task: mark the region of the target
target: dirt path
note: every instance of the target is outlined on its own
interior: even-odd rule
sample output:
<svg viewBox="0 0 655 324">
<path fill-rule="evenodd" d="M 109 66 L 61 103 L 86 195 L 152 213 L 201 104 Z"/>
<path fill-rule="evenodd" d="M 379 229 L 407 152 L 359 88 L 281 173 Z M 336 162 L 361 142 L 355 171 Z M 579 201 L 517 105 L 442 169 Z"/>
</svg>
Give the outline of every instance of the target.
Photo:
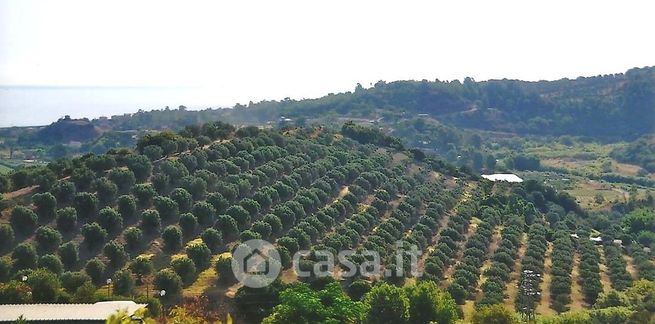
<svg viewBox="0 0 655 324">
<path fill-rule="evenodd" d="M 632 257 L 632 256 L 622 253 L 624 261 L 625 259 L 626 265 L 626 269 L 631 276 L 633 280 L 638 280 L 639 278 L 638 272 L 635 266 L 635 263 Z"/>
<path fill-rule="evenodd" d="M 603 248 L 599 247 L 600 260 L 599 269 L 600 267 L 601 284 L 604 292 L 607 292 L 611 290 L 611 282 L 608 274 L 608 270 L 606 265 L 606 261 Z"/>
<path fill-rule="evenodd" d="M 506 293 L 508 297 L 505 299 L 504 304 L 508 309 L 513 310 L 515 309 L 515 301 L 518 294 L 518 282 L 520 278 L 521 265 L 520 261 L 523 257 L 526 251 L 528 238 L 527 233 L 522 233 L 520 245 L 517 254 L 515 267 L 510 275 L 510 281 L 506 285 Z"/>
<path fill-rule="evenodd" d="M 581 286 L 579 282 L 580 278 L 579 272 L 580 256 L 576 251 L 573 261 L 573 266 L 571 276 L 572 280 L 571 297 L 570 310 L 574 311 L 583 309 L 587 306 L 584 297 L 583 291 Z"/>
<path fill-rule="evenodd" d="M 541 293 L 541 299 L 539 303 L 536 308 L 536 313 L 544 315 L 552 315 L 556 313 L 555 311 L 550 308 L 551 297 L 550 292 L 550 285 L 552 280 L 551 271 L 552 265 L 552 261 L 551 256 L 553 248 L 553 244 L 549 241 L 545 255 L 543 279 L 540 285 Z"/>
</svg>

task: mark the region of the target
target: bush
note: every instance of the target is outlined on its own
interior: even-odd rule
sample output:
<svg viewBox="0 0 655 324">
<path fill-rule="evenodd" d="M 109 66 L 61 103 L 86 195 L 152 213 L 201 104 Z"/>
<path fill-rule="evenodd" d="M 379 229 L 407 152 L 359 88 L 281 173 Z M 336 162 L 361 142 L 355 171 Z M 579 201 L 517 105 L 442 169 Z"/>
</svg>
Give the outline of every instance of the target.
<svg viewBox="0 0 655 324">
<path fill-rule="evenodd" d="M 228 256 L 222 256 L 216 261 L 215 268 L 218 275 L 218 279 L 219 283 L 225 284 L 227 285 L 231 284 L 236 281 L 232 268 L 232 257 Z"/>
</svg>

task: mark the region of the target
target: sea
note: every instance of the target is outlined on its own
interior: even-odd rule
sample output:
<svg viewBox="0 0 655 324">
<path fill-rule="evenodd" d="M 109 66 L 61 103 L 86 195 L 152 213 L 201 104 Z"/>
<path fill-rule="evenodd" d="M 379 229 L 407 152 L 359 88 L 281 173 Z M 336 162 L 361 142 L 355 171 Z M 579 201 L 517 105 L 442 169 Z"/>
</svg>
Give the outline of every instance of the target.
<svg viewBox="0 0 655 324">
<path fill-rule="evenodd" d="M 173 109 L 183 105 L 190 110 L 197 110 L 211 108 L 232 107 L 235 103 L 221 103 L 221 93 L 204 88 L 184 87 L 68 87 L 0 86 L 0 127 L 47 125 L 68 114 L 72 118 L 87 118 L 91 119 L 103 116 L 121 115 L 125 113 L 133 113 L 141 110 L 145 111 L 169 107 Z"/>
</svg>

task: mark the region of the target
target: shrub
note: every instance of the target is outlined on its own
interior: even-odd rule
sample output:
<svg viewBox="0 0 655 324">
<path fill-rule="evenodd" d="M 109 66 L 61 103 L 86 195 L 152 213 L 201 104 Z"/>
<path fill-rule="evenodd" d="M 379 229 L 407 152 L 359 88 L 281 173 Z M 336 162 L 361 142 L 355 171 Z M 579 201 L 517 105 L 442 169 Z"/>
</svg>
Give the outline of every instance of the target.
<svg viewBox="0 0 655 324">
<path fill-rule="evenodd" d="M 55 255 L 51 254 L 47 254 L 40 257 L 38 264 L 39 268 L 43 268 L 57 275 L 61 275 L 63 271 L 63 264 L 61 260 Z"/>
<path fill-rule="evenodd" d="M 195 264 L 191 259 L 186 256 L 182 256 L 176 258 L 171 261 L 171 265 L 172 269 L 176 272 L 183 282 L 185 284 L 190 284 L 195 280 L 196 276 L 196 268 Z"/>
<path fill-rule="evenodd" d="M 70 241 L 59 247 L 58 252 L 60 258 L 66 269 L 71 269 L 75 267 L 79 261 L 79 250 L 77 245 L 74 242 Z"/>
<path fill-rule="evenodd" d="M 19 243 L 15 248 L 12 253 L 13 266 L 15 271 L 26 269 L 32 269 L 36 268 L 37 264 L 37 254 L 35 248 L 31 244 L 27 243 Z"/>
</svg>

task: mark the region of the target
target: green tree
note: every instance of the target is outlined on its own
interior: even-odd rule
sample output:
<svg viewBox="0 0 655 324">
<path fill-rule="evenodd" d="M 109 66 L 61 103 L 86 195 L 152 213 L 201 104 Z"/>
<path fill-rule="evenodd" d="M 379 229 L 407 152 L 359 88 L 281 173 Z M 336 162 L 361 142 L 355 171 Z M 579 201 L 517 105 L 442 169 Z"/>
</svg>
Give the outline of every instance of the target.
<svg viewBox="0 0 655 324">
<path fill-rule="evenodd" d="M 182 280 L 184 284 L 191 284 L 195 280 L 196 276 L 196 268 L 195 264 L 191 259 L 186 256 L 175 257 L 171 262 L 171 268 L 179 275 Z"/>
<path fill-rule="evenodd" d="M 130 195 L 123 195 L 118 197 L 117 202 L 117 210 L 121 215 L 125 219 L 131 219 L 136 216 L 136 209 L 137 211 L 136 201 L 134 197 Z"/>
<path fill-rule="evenodd" d="M 68 203 L 72 202 L 75 196 L 76 192 L 76 188 L 74 183 L 67 181 L 58 181 L 53 187 L 51 191 L 55 196 L 57 201 L 60 203 Z"/>
<path fill-rule="evenodd" d="M 57 247 L 62 243 L 62 237 L 60 233 L 56 230 L 49 226 L 42 226 L 37 229 L 35 236 L 35 240 L 37 244 L 37 248 L 41 251 L 46 252 L 51 252 L 57 249 Z"/>
<path fill-rule="evenodd" d="M 55 196 L 48 192 L 44 193 L 38 193 L 33 195 L 32 199 L 36 207 L 36 211 L 40 220 L 44 221 L 48 221 L 54 219 L 56 214 L 57 202 Z"/>
<path fill-rule="evenodd" d="M 38 216 L 30 209 L 24 206 L 19 205 L 19 206 L 14 207 L 11 214 L 10 223 L 14 230 L 18 233 L 25 235 L 31 234 L 36 228 L 38 221 Z"/>
<path fill-rule="evenodd" d="M 116 198 L 118 192 L 118 188 L 116 184 L 105 177 L 102 177 L 95 180 L 93 186 L 97 194 L 99 202 L 102 206 L 106 206 L 112 204 Z"/>
<path fill-rule="evenodd" d="M 521 323 L 516 315 L 516 314 L 502 304 L 498 304 L 496 305 L 486 306 L 479 309 L 475 312 L 472 319 L 472 323 L 477 324 L 516 324 Z"/>
<path fill-rule="evenodd" d="M 221 232 L 213 228 L 209 228 L 202 232 L 201 236 L 202 240 L 210 249 L 213 253 L 217 253 L 220 249 L 222 245 L 222 237 Z"/>
<path fill-rule="evenodd" d="M 154 197 L 154 207 L 159 213 L 163 220 L 172 220 L 178 217 L 179 211 L 178 205 L 175 201 L 170 198 L 161 196 Z"/>
<path fill-rule="evenodd" d="M 28 275 L 27 283 L 30 287 L 32 291 L 32 299 L 38 303 L 53 303 L 57 301 L 57 297 L 59 293 L 60 284 L 59 280 L 55 274 L 45 269 L 37 269 Z"/>
<path fill-rule="evenodd" d="M 143 277 L 151 275 L 154 270 L 154 268 L 150 257 L 144 256 L 138 256 L 130 265 L 130 269 L 137 277 L 137 281 L 140 285 L 143 281 Z"/>
<path fill-rule="evenodd" d="M 29 243 L 19 243 L 14 249 L 11 256 L 13 261 L 14 271 L 26 269 L 32 269 L 36 268 L 37 264 L 37 254 L 35 248 Z"/>
<path fill-rule="evenodd" d="M 128 169 L 114 168 L 109 172 L 108 177 L 110 180 L 116 184 L 120 192 L 127 193 L 133 187 L 136 182 L 136 179 L 134 173 Z"/>
<path fill-rule="evenodd" d="M 127 270 L 120 270 L 115 272 L 112 279 L 113 291 L 114 294 L 122 296 L 131 296 L 134 290 L 135 285 L 135 281 L 131 274 L 131 272 Z"/>
<path fill-rule="evenodd" d="M 221 231 L 224 240 L 229 241 L 233 240 L 237 237 L 238 233 L 238 226 L 236 221 L 231 216 L 227 215 L 219 215 L 215 227 Z"/>
<path fill-rule="evenodd" d="M 77 193 L 74 200 L 74 205 L 77 212 L 78 216 L 85 218 L 89 218 L 93 216 L 97 210 L 99 201 L 95 194 L 90 193 L 86 192 Z"/>
<path fill-rule="evenodd" d="M 85 224 L 82 228 L 82 234 L 84 237 L 84 242 L 91 251 L 101 246 L 106 241 L 107 237 L 107 231 L 101 227 L 98 223 L 95 222 L 90 224 Z"/>
<path fill-rule="evenodd" d="M 382 283 L 375 286 L 364 298 L 365 312 L 365 323 L 406 323 L 409 319 L 409 300 L 403 289 L 384 283 Z"/>
<path fill-rule="evenodd" d="M 40 257 L 38 263 L 39 268 L 43 268 L 57 275 L 61 275 L 64 267 L 62 261 L 55 255 L 51 254 L 47 254 Z"/>
<path fill-rule="evenodd" d="M 218 275 L 218 282 L 227 285 L 234 283 L 236 280 L 234 273 L 232 269 L 232 256 L 225 256 L 223 255 L 218 258 L 215 265 L 215 269 Z"/>
<path fill-rule="evenodd" d="M 249 212 L 242 207 L 237 205 L 233 205 L 226 210 L 226 214 L 232 217 L 237 223 L 239 230 L 243 230 L 247 229 L 251 219 Z"/>
<path fill-rule="evenodd" d="M 343 292 L 338 283 L 332 283 L 327 285 L 324 289 L 317 292 L 311 289 L 305 284 L 299 284 L 293 285 L 281 292 L 280 297 L 280 304 L 274 308 L 272 314 L 265 318 L 262 322 L 267 324 L 280 323 L 358 323 L 361 319 L 363 307 L 360 302 L 354 302 L 347 296 Z"/>
<path fill-rule="evenodd" d="M 10 258 L 6 256 L 2 256 L 4 257 L 0 257 L 0 283 L 3 283 L 8 281 L 12 273 L 12 268 L 13 266 L 11 258 Z"/>
<path fill-rule="evenodd" d="M 72 272 L 68 271 L 63 273 L 60 277 L 62 287 L 69 293 L 76 293 L 77 289 L 86 283 L 91 283 L 91 278 L 83 272 Z"/>
<path fill-rule="evenodd" d="M 196 243 L 190 245 L 186 247 L 186 253 L 189 258 L 195 263 L 197 269 L 205 269 L 209 266 L 211 257 L 211 251 L 205 243 Z"/>
<path fill-rule="evenodd" d="M 148 209 L 150 210 L 143 210 L 141 218 L 142 218 L 141 225 L 146 233 L 151 234 L 158 233 L 161 227 L 161 220 L 158 212 L 155 210 Z"/>
<path fill-rule="evenodd" d="M 115 235 L 121 232 L 123 225 L 123 219 L 121 215 L 117 211 L 109 207 L 107 207 L 100 210 L 98 216 L 98 220 L 99 225 L 103 227 L 110 235 Z"/>
<path fill-rule="evenodd" d="M 425 281 L 406 288 L 406 292 L 409 299 L 410 306 L 409 313 L 409 323 L 428 323 L 432 322 L 441 323 L 454 323 L 458 320 L 457 305 L 450 295 L 441 290 L 435 282 L 431 281 Z"/>
<path fill-rule="evenodd" d="M 2 251 L 9 248 L 14 245 L 13 244 L 15 239 L 15 236 L 13 228 L 8 224 L 0 224 L 0 242 L 4 242 L 3 243 L 4 246 L 0 246 L 0 251 Z"/>
<path fill-rule="evenodd" d="M 186 189 L 182 188 L 176 188 L 171 192 L 170 197 L 173 200 L 178 204 L 178 207 L 181 212 L 190 212 L 193 202 L 192 196 Z"/>
<path fill-rule="evenodd" d="M 116 241 L 111 241 L 105 245 L 104 250 L 104 254 L 109 260 L 109 265 L 115 268 L 119 268 L 123 267 L 129 258 L 128 254 L 125 250 L 123 245 Z"/>
<path fill-rule="evenodd" d="M 182 241 L 183 237 L 182 232 L 178 226 L 171 225 L 166 227 L 162 233 L 162 237 L 164 244 L 164 250 L 170 253 L 179 251 L 182 247 L 183 243 Z"/>
<path fill-rule="evenodd" d="M 77 213 L 75 209 L 71 207 L 66 207 L 57 211 L 57 218 L 56 223 L 59 230 L 63 232 L 72 232 L 76 228 L 77 224 Z"/>
<path fill-rule="evenodd" d="M 79 248 L 74 242 L 70 241 L 65 243 L 58 248 L 58 253 L 66 269 L 72 269 L 78 264 L 79 260 Z"/>
<path fill-rule="evenodd" d="M 184 236 L 188 238 L 192 236 L 195 232 L 198 226 L 198 222 L 196 217 L 193 214 L 189 213 L 185 213 L 180 216 L 179 225 L 182 230 Z"/>
<path fill-rule="evenodd" d="M 133 173 L 137 181 L 142 182 L 146 181 L 150 177 L 153 167 L 151 161 L 150 156 L 144 155 L 132 155 L 127 158 L 126 162 L 127 166 Z"/>
<path fill-rule="evenodd" d="M 210 226 L 214 223 L 215 217 L 216 212 L 214 208 L 211 204 L 204 202 L 197 202 L 193 207 L 192 211 L 193 215 L 197 218 L 198 222 L 201 226 Z"/>
<path fill-rule="evenodd" d="M 154 282 L 155 286 L 158 290 L 165 290 L 166 292 L 165 298 L 172 298 L 179 295 L 182 290 L 182 281 L 179 275 L 172 269 L 167 268 L 159 271 L 155 274 Z"/>
<path fill-rule="evenodd" d="M 129 227 L 125 230 L 123 235 L 125 239 L 127 249 L 131 251 L 136 251 L 143 243 L 143 233 L 140 228 L 134 227 Z"/>
<path fill-rule="evenodd" d="M 133 189 L 133 193 L 137 200 L 139 205 L 143 208 L 149 208 L 153 204 L 153 200 L 157 193 L 153 185 L 149 184 L 136 184 Z"/>
<path fill-rule="evenodd" d="M 92 280 L 95 284 L 99 284 L 103 282 L 103 276 L 105 272 L 106 266 L 101 260 L 97 258 L 93 258 L 87 262 L 84 269 L 86 273 Z"/>
</svg>

